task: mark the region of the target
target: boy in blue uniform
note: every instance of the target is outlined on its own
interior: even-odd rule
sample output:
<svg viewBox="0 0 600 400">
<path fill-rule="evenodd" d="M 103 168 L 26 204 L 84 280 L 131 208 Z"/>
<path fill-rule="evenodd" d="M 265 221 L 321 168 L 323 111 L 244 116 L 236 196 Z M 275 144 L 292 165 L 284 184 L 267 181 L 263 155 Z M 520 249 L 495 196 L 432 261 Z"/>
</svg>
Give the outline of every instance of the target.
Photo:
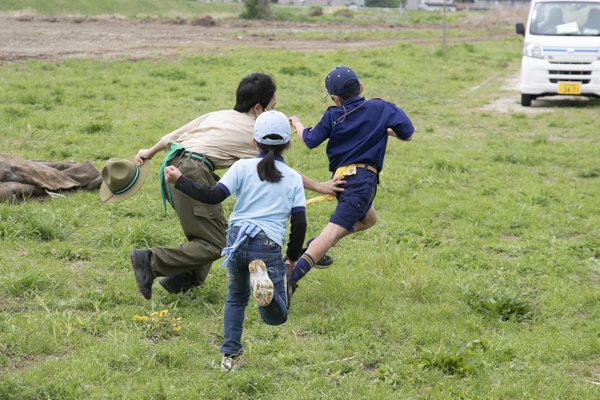
<svg viewBox="0 0 600 400">
<path fill-rule="evenodd" d="M 378 182 L 378 174 L 382 171 L 388 136 L 392 136 L 405 141 L 411 140 L 414 128 L 410 120 L 402 110 L 392 103 L 377 98 L 367 99 L 361 96 L 364 87 L 352 69 L 344 66 L 339 66 L 330 71 L 325 78 L 326 94 L 330 96 L 335 105 L 326 110 L 318 124 L 311 128 L 305 128 L 297 117 L 288 118 L 303 143 L 312 150 L 328 139 L 326 150 L 329 161 L 329 170 L 346 181 L 341 187 L 345 190 L 337 194 L 338 204 L 328 223 L 319 236 L 311 240 L 306 251 L 298 261 L 294 270 L 288 296 L 295 290 L 295 285 L 315 264 L 333 246 L 344 236 L 370 228 L 377 222 L 377 215 L 372 203 L 374 199 Z"/>
</svg>

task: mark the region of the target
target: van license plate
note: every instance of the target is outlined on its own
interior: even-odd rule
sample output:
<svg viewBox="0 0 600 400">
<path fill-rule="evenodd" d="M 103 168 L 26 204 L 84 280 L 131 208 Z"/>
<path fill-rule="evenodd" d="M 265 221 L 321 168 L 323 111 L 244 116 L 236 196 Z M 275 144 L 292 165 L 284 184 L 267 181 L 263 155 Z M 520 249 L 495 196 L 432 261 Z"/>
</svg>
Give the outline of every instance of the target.
<svg viewBox="0 0 600 400">
<path fill-rule="evenodd" d="M 581 83 L 577 82 L 559 82 L 558 85 L 558 94 L 571 95 L 577 95 L 581 94 Z"/>
</svg>

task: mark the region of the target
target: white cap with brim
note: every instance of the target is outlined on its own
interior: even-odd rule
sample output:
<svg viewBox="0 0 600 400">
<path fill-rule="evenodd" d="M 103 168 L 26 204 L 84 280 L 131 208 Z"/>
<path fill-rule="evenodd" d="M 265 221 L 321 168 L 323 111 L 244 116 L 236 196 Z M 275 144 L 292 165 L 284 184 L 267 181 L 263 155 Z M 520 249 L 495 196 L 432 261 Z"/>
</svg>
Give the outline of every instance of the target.
<svg viewBox="0 0 600 400">
<path fill-rule="evenodd" d="M 259 143 L 266 145 L 282 145 L 288 143 L 291 135 L 291 131 L 288 119 L 286 115 L 277 111 L 272 110 L 261 113 L 256 119 L 254 129 L 254 139 Z"/>
</svg>

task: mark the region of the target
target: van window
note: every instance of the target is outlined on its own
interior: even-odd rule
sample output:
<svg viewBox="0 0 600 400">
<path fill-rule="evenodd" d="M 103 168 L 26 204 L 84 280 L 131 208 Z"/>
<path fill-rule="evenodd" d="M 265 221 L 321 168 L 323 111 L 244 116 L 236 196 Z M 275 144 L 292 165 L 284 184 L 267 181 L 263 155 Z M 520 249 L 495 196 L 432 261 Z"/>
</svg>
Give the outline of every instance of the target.
<svg viewBox="0 0 600 400">
<path fill-rule="evenodd" d="M 550 36 L 557 35 L 600 36 L 600 3 L 580 2 L 541 2 L 536 4 L 532 13 L 532 17 L 529 28 L 532 35 L 539 35 Z"/>
</svg>

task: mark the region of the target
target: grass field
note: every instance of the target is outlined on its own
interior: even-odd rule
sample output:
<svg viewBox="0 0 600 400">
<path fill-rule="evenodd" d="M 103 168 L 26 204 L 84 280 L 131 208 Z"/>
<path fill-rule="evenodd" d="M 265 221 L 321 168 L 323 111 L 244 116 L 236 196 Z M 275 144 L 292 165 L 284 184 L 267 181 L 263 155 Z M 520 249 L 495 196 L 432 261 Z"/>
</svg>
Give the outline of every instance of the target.
<svg viewBox="0 0 600 400">
<path fill-rule="evenodd" d="M 323 98 L 323 75 L 339 63 L 352 66 L 364 82 L 366 97 L 384 97 L 403 108 L 417 127 L 413 142 L 390 141 L 375 204 L 380 222 L 368 231 L 344 239 L 330 253 L 336 262 L 330 269 L 311 272 L 295 293 L 289 321 L 280 327 L 265 326 L 254 306 L 248 308 L 244 333 L 245 365 L 234 375 L 218 371 L 227 272 L 215 264 L 206 284 L 191 295 L 169 295 L 155 283 L 152 301 L 145 301 L 138 292 L 129 260 L 129 249 L 180 244 L 185 240 L 173 211 L 163 214 L 156 174 L 162 157 L 156 156 L 146 183 L 134 198 L 112 205 L 101 203 L 97 192 L 79 192 L 60 198 L 0 205 L 0 399 L 597 399 L 600 395 L 600 202 L 600 180 L 597 100 L 536 114 L 477 111 L 481 106 L 507 94 L 501 82 L 519 70 L 522 42 L 514 39 L 450 46 L 444 55 L 437 46 L 398 45 L 387 48 L 301 54 L 280 50 L 237 49 L 212 51 L 174 63 L 163 61 L 110 62 L 88 59 L 53 62 L 31 61 L 0 66 L 0 144 L 2 151 L 28 159 L 90 161 L 100 170 L 109 157 L 128 157 L 204 112 L 233 107 L 235 86 L 244 75 L 257 70 L 273 74 L 278 84 L 278 111 L 299 116 L 307 126 L 317 122 L 330 101 Z M 287 163 L 316 180 L 329 179 L 324 148 L 308 151 L 295 138 Z M 320 232 L 336 204 L 319 202 L 308 209 L 309 236 Z M 137 317 L 165 310 L 160 322 L 179 317 L 180 331 L 146 324 Z M 85 12 L 136 14 L 107 1 L 107 6 Z M 477 90 L 471 90 L 495 73 L 495 77 Z M 71 12 L 67 6 L 44 13 Z M 196 8 L 196 2 L 170 2 Z M 229 214 L 234 201 L 228 199 L 224 207 Z"/>
<path fill-rule="evenodd" d="M 106 0 L 100 1 L 84 0 L 80 1 L 74 0 L 55 0 L 50 2 L 43 0 L 2 0 L 0 7 L 1 11 L 18 12 L 33 12 L 42 15 L 122 15 L 129 18 L 141 18 L 147 16 L 155 16 L 165 18 L 174 18 L 178 17 L 185 18 L 211 13 L 224 15 L 237 16 L 243 9 L 243 5 L 236 2 L 225 3 L 219 2 L 202 2 L 187 0 Z"/>
<path fill-rule="evenodd" d="M 223 2 L 210 2 L 187 0 L 106 0 L 101 2 L 90 0 L 56 0 L 51 2 L 44 0 L 1 0 L 0 5 L 0 11 L 19 14 L 56 15 L 101 16 L 121 16 L 127 18 L 140 19 L 150 17 L 168 19 L 181 18 L 190 20 L 207 15 L 220 19 L 236 19 L 244 10 L 244 5 L 235 1 Z M 442 19 L 441 13 L 433 13 L 418 11 L 402 14 L 396 9 L 365 8 L 357 12 L 348 12 L 348 8 L 343 8 L 343 15 L 338 15 L 341 7 L 324 7 L 321 16 L 310 16 L 310 7 L 291 6 L 284 4 L 272 3 L 273 16 L 276 20 L 295 21 L 308 21 L 351 22 L 358 25 L 377 21 L 384 23 L 404 23 L 408 22 L 425 23 L 439 23 Z M 455 23 L 465 13 L 447 13 L 447 23 Z"/>
</svg>

